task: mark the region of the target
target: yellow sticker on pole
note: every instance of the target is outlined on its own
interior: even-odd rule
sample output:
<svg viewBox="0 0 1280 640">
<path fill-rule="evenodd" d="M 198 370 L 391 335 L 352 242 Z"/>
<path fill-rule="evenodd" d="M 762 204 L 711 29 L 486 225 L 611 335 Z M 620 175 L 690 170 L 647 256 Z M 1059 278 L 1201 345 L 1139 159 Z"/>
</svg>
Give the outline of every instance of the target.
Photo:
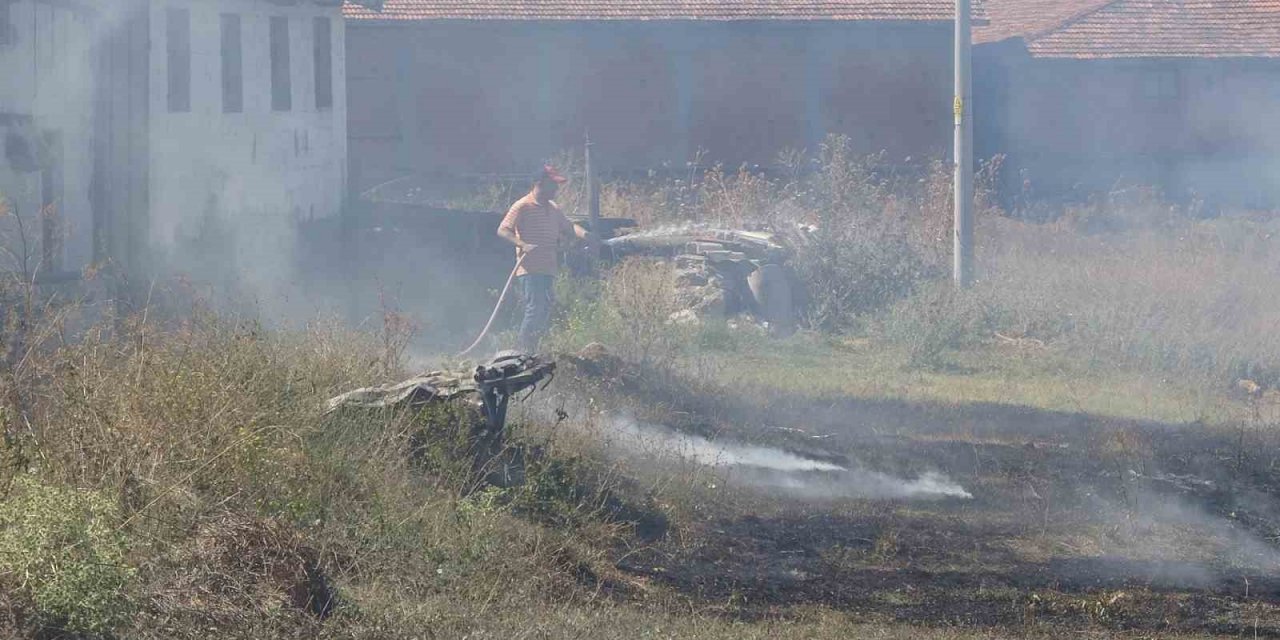
<svg viewBox="0 0 1280 640">
<path fill-rule="evenodd" d="M 953 112 L 957 122 L 961 121 L 964 111 L 964 102 L 961 96 L 956 96 L 954 99 L 953 108 Z"/>
</svg>

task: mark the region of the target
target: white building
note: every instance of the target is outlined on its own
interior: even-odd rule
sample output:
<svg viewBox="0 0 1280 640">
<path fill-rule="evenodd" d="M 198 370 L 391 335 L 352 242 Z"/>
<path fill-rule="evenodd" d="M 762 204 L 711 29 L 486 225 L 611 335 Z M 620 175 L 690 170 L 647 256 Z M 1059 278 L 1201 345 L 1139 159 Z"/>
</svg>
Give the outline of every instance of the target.
<svg viewBox="0 0 1280 640">
<path fill-rule="evenodd" d="M 75 272 L 91 264 L 111 265 L 125 273 L 145 273 L 159 267 L 194 271 L 210 265 L 242 271 L 278 266 L 298 221 L 339 214 L 346 186 L 346 108 L 344 25 L 338 0 L 0 0 L 0 130 L 6 153 L 0 159 L 0 191 L 29 219 L 43 207 L 57 213 L 40 220 L 42 271 Z"/>
<path fill-rule="evenodd" d="M 0 240 L 20 253 L 24 236 L 30 256 L 27 267 L 46 273 L 70 266 L 87 264 L 93 254 L 93 214 L 89 195 L 93 165 L 89 151 L 93 137 L 93 115 L 90 71 L 93 16 L 86 3 L 35 3 L 27 1 L 0 0 L 0 192 L 14 212 L 28 222 L 20 235 L 13 215 L 0 220 Z M 47 205 L 57 208 L 57 217 L 40 220 L 40 211 Z M 0 268 L 20 268 L 13 260 L 3 260 Z M 55 222 L 61 222 L 63 240 L 58 243 Z"/>
</svg>

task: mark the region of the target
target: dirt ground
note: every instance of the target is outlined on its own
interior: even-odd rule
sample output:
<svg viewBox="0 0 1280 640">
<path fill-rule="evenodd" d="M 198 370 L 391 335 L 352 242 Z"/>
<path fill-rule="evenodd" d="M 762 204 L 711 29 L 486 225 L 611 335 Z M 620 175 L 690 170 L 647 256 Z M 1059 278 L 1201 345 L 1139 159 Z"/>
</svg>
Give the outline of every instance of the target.
<svg viewBox="0 0 1280 640">
<path fill-rule="evenodd" d="M 693 604 L 739 620 L 783 616 L 812 604 L 883 620 L 925 625 L 1132 631 L 1140 634 L 1178 632 L 1280 637 L 1280 508 L 1275 439 L 1263 425 L 1216 426 L 1147 422 L 995 404 L 961 405 L 858 400 L 838 397 L 725 399 L 692 396 L 655 404 L 652 392 L 614 385 L 609 393 L 625 392 L 654 419 L 671 428 L 727 440 L 759 442 L 810 457 L 909 479 L 933 471 L 963 486 L 973 498 L 879 499 L 838 495 L 761 488 L 758 474 L 729 474 L 722 486 L 709 481 L 697 488 L 693 514 L 661 541 L 619 551 L 616 567 L 641 582 L 665 585 Z M 833 480 L 813 471 L 789 473 L 799 486 L 830 487 Z"/>
</svg>

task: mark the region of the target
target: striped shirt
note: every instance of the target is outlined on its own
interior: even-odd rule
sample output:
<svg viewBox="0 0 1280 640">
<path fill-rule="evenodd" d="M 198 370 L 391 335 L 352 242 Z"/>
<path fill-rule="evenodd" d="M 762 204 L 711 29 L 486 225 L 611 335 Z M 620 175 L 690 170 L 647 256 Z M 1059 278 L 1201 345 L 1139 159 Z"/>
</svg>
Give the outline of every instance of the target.
<svg viewBox="0 0 1280 640">
<path fill-rule="evenodd" d="M 539 203 L 531 193 L 512 204 L 498 229 L 511 231 L 523 242 L 537 246 L 525 259 L 517 271 L 517 275 L 536 274 L 555 274 L 559 268 L 559 248 L 562 241 L 575 237 L 575 231 L 572 223 L 554 202 Z M 522 252 L 517 247 L 517 259 Z"/>
</svg>

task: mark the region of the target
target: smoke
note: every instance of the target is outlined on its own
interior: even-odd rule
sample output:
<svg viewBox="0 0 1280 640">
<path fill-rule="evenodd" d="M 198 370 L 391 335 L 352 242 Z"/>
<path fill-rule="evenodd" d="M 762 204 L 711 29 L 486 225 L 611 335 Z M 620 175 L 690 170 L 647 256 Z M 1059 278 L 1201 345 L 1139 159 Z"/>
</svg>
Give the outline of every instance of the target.
<svg viewBox="0 0 1280 640">
<path fill-rule="evenodd" d="M 1123 507 L 1099 499 L 1098 507 L 1105 520 L 1112 522 L 1123 535 L 1127 555 L 1163 563 L 1176 563 L 1177 571 L 1171 571 L 1166 564 L 1162 581 L 1188 585 L 1206 586 L 1220 581 L 1225 573 L 1244 571 L 1253 574 L 1271 576 L 1280 575 L 1280 550 L 1253 531 L 1238 516 L 1239 508 L 1221 516 L 1211 512 L 1203 506 L 1179 497 L 1144 489 L 1133 491 L 1130 504 Z"/>
<path fill-rule="evenodd" d="M 659 426 L 640 423 L 628 418 L 620 417 L 612 420 L 610 438 L 612 442 L 641 450 L 670 452 L 701 465 L 726 467 L 743 466 L 769 470 L 789 472 L 820 471 L 846 471 L 846 467 L 806 458 L 777 449 L 723 442 L 717 443 L 696 435 L 684 434 Z"/>
<path fill-rule="evenodd" d="M 804 478 L 777 476 L 756 477 L 756 484 L 771 487 L 812 499 L 847 497 L 857 497 L 877 499 L 935 499 L 948 498 L 973 499 L 971 493 L 941 473 L 930 471 L 910 480 L 875 471 L 863 469 L 850 469 L 831 476 Z"/>
<path fill-rule="evenodd" d="M 724 469 L 730 477 L 748 485 L 812 499 L 829 499 L 847 497 L 878 499 L 907 499 L 972 498 L 972 494 L 940 473 L 928 472 L 914 479 L 902 478 L 871 470 L 848 467 L 809 458 L 779 449 L 721 441 L 714 441 L 695 435 L 683 433 L 662 426 L 642 423 L 625 416 L 613 416 L 605 437 L 609 444 L 629 451 L 657 456 L 672 455 L 696 464 Z"/>
<path fill-rule="evenodd" d="M 978 152 L 982 158 L 1007 153 L 1003 190 L 1012 198 L 1023 188 L 1034 189 L 1023 196 L 1052 203 L 1078 202 L 1121 185 L 1151 186 L 1179 203 L 1201 199 L 1206 215 L 1241 208 L 1272 208 L 1280 195 L 1280 184 L 1275 177 L 1280 140 L 1266 118 L 1275 109 L 1276 81 L 1236 59 L 1206 57 L 1198 60 L 1188 57 L 1158 69 L 1081 60 L 1031 58 L 1008 47 L 997 45 L 978 48 L 975 77 L 978 95 L 998 96 L 976 111 Z M 1082 95 L 1095 97 L 1066 110 L 1061 127 L 1043 127 L 1043 105 Z"/>
</svg>

